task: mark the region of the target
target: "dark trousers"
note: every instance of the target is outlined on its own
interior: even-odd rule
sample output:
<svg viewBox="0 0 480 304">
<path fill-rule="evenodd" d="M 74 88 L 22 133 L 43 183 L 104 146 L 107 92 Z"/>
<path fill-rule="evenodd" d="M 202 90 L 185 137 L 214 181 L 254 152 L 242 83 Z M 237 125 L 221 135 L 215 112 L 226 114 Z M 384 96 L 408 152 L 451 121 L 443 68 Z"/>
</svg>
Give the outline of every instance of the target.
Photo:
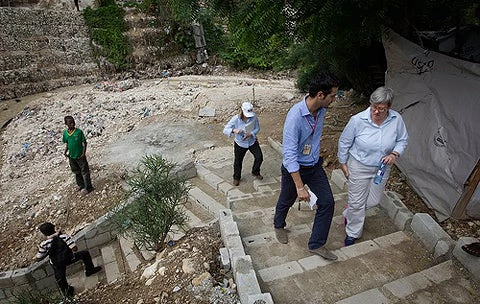
<svg viewBox="0 0 480 304">
<path fill-rule="evenodd" d="M 311 235 L 308 244 L 308 249 L 316 249 L 323 246 L 327 241 L 328 236 L 334 212 L 334 201 L 332 192 L 325 171 L 321 165 L 322 161 L 321 157 L 319 161 L 313 168 L 300 168 L 300 175 L 304 184 L 307 184 L 309 188 L 318 198 L 316 203 L 317 207 Z M 289 210 L 293 205 L 297 197 L 297 191 L 291 175 L 283 165 L 281 166 L 282 178 L 281 191 L 277 202 L 274 220 L 274 228 L 284 228 L 286 225 L 286 218 Z"/>
<path fill-rule="evenodd" d="M 233 178 L 236 180 L 240 180 L 241 176 L 243 160 L 247 151 L 250 151 L 254 157 L 254 162 L 252 168 L 252 175 L 260 175 L 260 168 L 263 161 L 263 154 L 257 140 L 253 145 L 247 148 L 240 147 L 235 141 L 234 144 L 234 171 Z"/>
<path fill-rule="evenodd" d="M 75 175 L 76 181 L 77 184 L 80 189 L 85 189 L 89 191 L 93 190 L 93 187 L 91 183 L 91 179 L 90 175 L 89 166 L 86 157 L 82 157 L 82 158 L 75 159 L 69 158 L 69 163 L 72 171 Z"/>
<path fill-rule="evenodd" d="M 69 287 L 66 276 L 66 267 L 71 264 L 81 260 L 83 261 L 86 273 L 93 271 L 94 267 L 90 253 L 86 250 L 79 251 L 74 252 L 74 256 L 71 262 L 67 264 L 63 265 L 53 265 L 54 275 L 57 283 L 62 292 L 66 295 Z"/>
</svg>

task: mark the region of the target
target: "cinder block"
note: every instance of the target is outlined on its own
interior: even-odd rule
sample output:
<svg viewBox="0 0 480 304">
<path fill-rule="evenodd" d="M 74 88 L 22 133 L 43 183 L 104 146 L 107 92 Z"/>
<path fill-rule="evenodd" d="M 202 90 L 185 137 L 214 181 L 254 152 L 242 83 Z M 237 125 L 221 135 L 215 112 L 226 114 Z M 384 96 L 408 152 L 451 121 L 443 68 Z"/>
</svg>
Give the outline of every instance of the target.
<svg viewBox="0 0 480 304">
<path fill-rule="evenodd" d="M 19 285 L 28 284 L 29 282 L 33 282 L 33 279 L 31 278 L 29 270 L 26 268 L 22 268 L 14 270 L 11 276 L 11 279 L 14 284 L 14 285 L 19 286 Z"/>
<path fill-rule="evenodd" d="M 219 251 L 220 252 L 220 256 L 222 268 L 226 271 L 229 271 L 231 267 L 229 253 L 227 248 L 222 247 Z"/>
<path fill-rule="evenodd" d="M 98 233 L 98 229 L 93 225 L 92 225 L 88 228 L 89 229 L 85 231 L 84 235 L 87 240 L 90 239 L 94 238 L 97 234 Z"/>
<path fill-rule="evenodd" d="M 112 246 L 106 246 L 101 249 L 104 264 L 107 264 L 116 261 L 116 258 L 114 250 Z"/>
<path fill-rule="evenodd" d="M 341 169 L 336 169 L 332 171 L 331 178 L 331 182 L 340 189 L 344 191 L 347 191 L 347 180 L 344 175 Z"/>
<path fill-rule="evenodd" d="M 406 277 L 405 277 L 384 285 L 385 289 L 392 293 L 397 298 L 403 299 L 417 291 L 424 289 L 428 287 L 432 284 L 422 273 L 415 273 L 411 275 Z"/>
<path fill-rule="evenodd" d="M 228 223 L 224 222 L 220 227 L 221 229 L 222 239 L 226 239 L 227 238 L 236 236 L 240 236 L 240 234 L 236 222 L 233 221 Z"/>
<path fill-rule="evenodd" d="M 218 190 L 224 194 L 225 195 L 227 195 L 230 190 L 234 188 L 234 186 L 229 183 L 225 182 L 223 182 L 218 185 Z"/>
<path fill-rule="evenodd" d="M 225 208 L 226 207 L 219 203 L 207 194 L 197 187 L 195 187 L 189 190 L 189 198 L 207 211 L 212 214 L 217 214 L 220 210 L 225 209 Z"/>
<path fill-rule="evenodd" d="M 396 205 L 394 204 L 393 199 L 387 194 L 389 193 L 384 192 L 382 195 L 380 203 L 380 206 L 387 212 L 388 216 L 392 219 L 394 219 L 398 211 L 398 209 Z"/>
<path fill-rule="evenodd" d="M 411 212 L 406 208 L 400 208 L 397 213 L 394 219 L 393 220 L 395 225 L 398 229 L 404 231 L 402 230 L 410 229 L 410 225 L 413 217 L 413 213 Z"/>
<path fill-rule="evenodd" d="M 264 282 L 271 282 L 280 279 L 289 277 L 293 275 L 303 273 L 303 269 L 297 261 L 292 261 L 285 263 L 267 268 L 261 269 L 258 272 L 260 276 Z"/>
<path fill-rule="evenodd" d="M 264 293 L 262 294 L 248 295 L 247 298 L 247 304 L 274 304 L 273 299 L 270 293 Z"/>
<path fill-rule="evenodd" d="M 247 255 L 236 257 L 232 260 L 232 264 L 233 272 L 236 273 L 242 273 L 246 274 L 252 270 L 254 270 L 252 262 L 251 256 Z"/>
<path fill-rule="evenodd" d="M 110 233 L 105 232 L 107 233 L 97 234 L 95 238 L 87 239 L 86 242 L 87 248 L 91 248 L 103 245 L 108 243 L 114 240 L 110 234 Z"/>
<path fill-rule="evenodd" d="M 36 281 L 35 284 L 39 290 L 51 289 L 55 289 L 57 288 L 56 281 L 53 275 L 52 275 Z"/>
<path fill-rule="evenodd" d="M 107 278 L 107 282 L 110 283 L 114 282 L 116 280 L 120 277 L 120 273 L 119 268 L 117 262 L 111 262 L 113 263 L 104 264 L 105 273 Z"/>
<path fill-rule="evenodd" d="M 452 241 L 452 239 L 430 215 L 426 213 L 418 213 L 413 216 L 411 226 L 413 231 L 419 238 L 427 248 L 430 251 L 434 251 L 435 247 L 439 240 Z"/>
<path fill-rule="evenodd" d="M 249 272 L 245 273 L 237 273 L 235 280 L 237 287 L 238 295 L 239 293 L 241 303 L 247 303 L 249 295 L 260 294 L 261 292 L 254 270 L 250 270 Z"/>
<path fill-rule="evenodd" d="M 218 176 L 212 173 L 206 175 L 204 181 L 213 188 L 213 189 L 218 190 L 218 185 L 223 182 L 224 182 L 224 180 Z"/>
<path fill-rule="evenodd" d="M 11 277 L 13 272 L 11 271 L 6 271 L 4 272 L 0 272 L 0 288 L 11 287 L 14 285 L 11 279 Z"/>
<path fill-rule="evenodd" d="M 236 258 L 245 256 L 246 255 L 243 247 L 239 248 L 227 248 L 228 250 L 229 255 L 230 259 L 231 262 L 235 260 Z"/>
<path fill-rule="evenodd" d="M 229 236 L 231 237 L 227 237 L 224 243 L 226 247 L 230 249 L 237 248 L 242 248 L 243 250 L 243 244 L 241 239 L 240 236 Z"/>
<path fill-rule="evenodd" d="M 47 273 L 45 269 L 42 267 L 38 267 L 38 268 L 31 270 L 31 274 L 33 279 L 38 280 L 42 279 L 46 277 L 47 277 Z"/>
<path fill-rule="evenodd" d="M 204 167 L 200 165 L 196 165 L 197 175 L 200 179 L 204 181 L 205 180 L 205 176 L 211 173 L 209 170 Z"/>
<path fill-rule="evenodd" d="M 440 239 L 435 246 L 434 251 L 434 257 L 437 262 L 446 260 L 447 259 L 451 257 L 451 254 L 456 243 L 452 240 L 444 239 Z"/>
<path fill-rule="evenodd" d="M 87 249 L 86 241 L 84 236 L 82 235 L 83 236 L 76 240 L 75 241 L 76 245 L 77 243 L 78 250 L 83 250 Z"/>
</svg>

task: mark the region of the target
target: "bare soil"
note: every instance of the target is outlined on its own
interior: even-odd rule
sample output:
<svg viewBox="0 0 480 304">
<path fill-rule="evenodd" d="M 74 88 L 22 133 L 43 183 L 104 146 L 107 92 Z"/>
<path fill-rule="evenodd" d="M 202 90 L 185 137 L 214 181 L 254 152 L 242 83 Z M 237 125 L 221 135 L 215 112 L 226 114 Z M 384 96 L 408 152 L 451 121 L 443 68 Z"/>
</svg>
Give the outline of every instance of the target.
<svg viewBox="0 0 480 304">
<path fill-rule="evenodd" d="M 127 164 L 121 161 L 127 156 L 114 153 L 112 147 L 133 129 L 148 128 L 149 123 L 167 122 L 182 123 L 189 121 L 202 125 L 208 133 L 202 135 L 214 143 L 224 141 L 223 126 L 237 110 L 239 103 L 254 96 L 256 112 L 260 119 L 262 131 L 259 135 L 260 143 L 266 143 L 268 136 L 281 142 L 283 123 L 287 110 L 302 96 L 293 88 L 293 80 L 285 77 L 256 78 L 244 75 L 236 75 L 227 79 L 210 76 L 172 80 L 165 79 L 146 81 L 136 84 L 130 89 L 119 91 L 113 83 L 108 86 L 85 86 L 36 95 L 2 131 L 3 149 L 2 153 L 0 209 L 2 210 L 0 232 L 0 270 L 4 271 L 29 266 L 36 252 L 36 245 L 42 238 L 36 227 L 44 221 L 54 222 L 62 231 L 73 234 L 93 220 L 103 215 L 124 198 L 123 187 L 126 168 L 133 166 L 132 160 Z M 111 285 L 101 285 L 86 292 L 78 298 L 83 303 L 214 303 L 210 300 L 200 301 L 195 295 L 204 291 L 184 291 L 185 282 L 193 278 L 180 275 L 175 270 L 182 269 L 182 259 L 187 258 L 197 259 L 201 265 L 207 264 L 214 283 L 209 287 L 210 293 L 215 287 L 224 292 L 234 290 L 234 286 L 226 283 L 230 278 L 218 267 L 218 248 L 222 246 L 217 229 L 196 229 L 191 231 L 173 247 L 166 250 L 166 257 L 173 251 L 175 258 L 167 259 L 166 264 L 169 273 L 149 286 L 134 273 Z M 61 133 L 63 129 L 63 115 L 76 114 L 77 126 L 85 130 L 89 143 L 88 158 L 90 163 L 95 191 L 85 196 L 79 194 L 67 162 L 62 155 L 64 146 L 61 142 Z M 328 172 L 338 168 L 336 154 L 338 138 L 350 116 L 366 108 L 356 97 L 347 94 L 347 98 L 336 102 L 328 111 L 325 121 L 321 152 Z M 435 217 L 433 211 L 428 209 L 420 198 L 409 186 L 399 170 L 393 169 L 386 189 L 398 192 L 412 213 L 425 212 Z M 440 224 L 455 239 L 462 236 L 480 237 L 480 221 L 450 219 Z M 187 137 L 187 134 L 176 134 L 170 130 L 155 130 L 162 134 L 167 134 L 159 145 L 168 144 L 179 147 L 186 139 L 174 139 L 179 136 Z M 205 107 L 216 109 L 215 117 L 198 118 L 198 110 Z M 183 148 L 182 153 L 196 147 L 194 140 Z M 234 303 L 235 299 L 229 298 L 228 302 L 216 303 Z M 7 110 L 0 111 L 4 118 Z M 172 292 L 178 286 L 180 291 Z"/>
</svg>

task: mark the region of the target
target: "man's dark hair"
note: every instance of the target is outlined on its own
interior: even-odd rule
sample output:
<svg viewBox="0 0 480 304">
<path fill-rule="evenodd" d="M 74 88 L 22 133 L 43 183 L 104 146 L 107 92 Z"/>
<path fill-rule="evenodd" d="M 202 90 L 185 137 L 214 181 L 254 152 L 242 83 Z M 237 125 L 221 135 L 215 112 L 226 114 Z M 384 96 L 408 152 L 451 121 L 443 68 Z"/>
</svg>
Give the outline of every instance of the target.
<svg viewBox="0 0 480 304">
<path fill-rule="evenodd" d="M 51 235 L 55 233 L 55 227 L 52 223 L 46 222 L 39 226 L 39 229 L 43 235 L 47 236 Z"/>
<path fill-rule="evenodd" d="M 328 72 L 322 72 L 318 73 L 315 73 L 310 80 L 308 85 L 309 89 L 309 96 L 312 97 L 316 96 L 321 90 L 326 96 L 331 93 L 333 87 L 338 87 L 340 83 L 339 79 L 332 73 Z"/>
<path fill-rule="evenodd" d="M 74 121 L 74 118 L 72 116 L 68 115 L 64 117 L 64 121 L 66 125 L 67 123 L 67 121 L 70 120 Z"/>
</svg>

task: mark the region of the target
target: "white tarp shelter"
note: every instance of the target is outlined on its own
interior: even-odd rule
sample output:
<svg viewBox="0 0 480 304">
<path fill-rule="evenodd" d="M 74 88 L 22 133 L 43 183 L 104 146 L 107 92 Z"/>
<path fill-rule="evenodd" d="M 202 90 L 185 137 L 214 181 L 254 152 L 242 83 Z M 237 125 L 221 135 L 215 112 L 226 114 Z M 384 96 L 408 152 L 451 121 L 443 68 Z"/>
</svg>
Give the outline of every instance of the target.
<svg viewBox="0 0 480 304">
<path fill-rule="evenodd" d="M 434 209 L 440 222 L 450 217 L 455 206 L 464 192 L 464 185 L 474 169 L 480 157 L 480 64 L 462 60 L 424 49 L 402 37 L 391 30 L 386 30 L 382 38 L 387 60 L 386 85 L 395 91 L 393 107 L 401 113 L 409 133 L 409 143 L 404 155 L 398 160 L 398 167 L 407 177 L 410 184 L 430 208 Z M 477 186 L 465 210 L 466 214 L 474 218 L 480 218 L 480 186 Z"/>
</svg>

